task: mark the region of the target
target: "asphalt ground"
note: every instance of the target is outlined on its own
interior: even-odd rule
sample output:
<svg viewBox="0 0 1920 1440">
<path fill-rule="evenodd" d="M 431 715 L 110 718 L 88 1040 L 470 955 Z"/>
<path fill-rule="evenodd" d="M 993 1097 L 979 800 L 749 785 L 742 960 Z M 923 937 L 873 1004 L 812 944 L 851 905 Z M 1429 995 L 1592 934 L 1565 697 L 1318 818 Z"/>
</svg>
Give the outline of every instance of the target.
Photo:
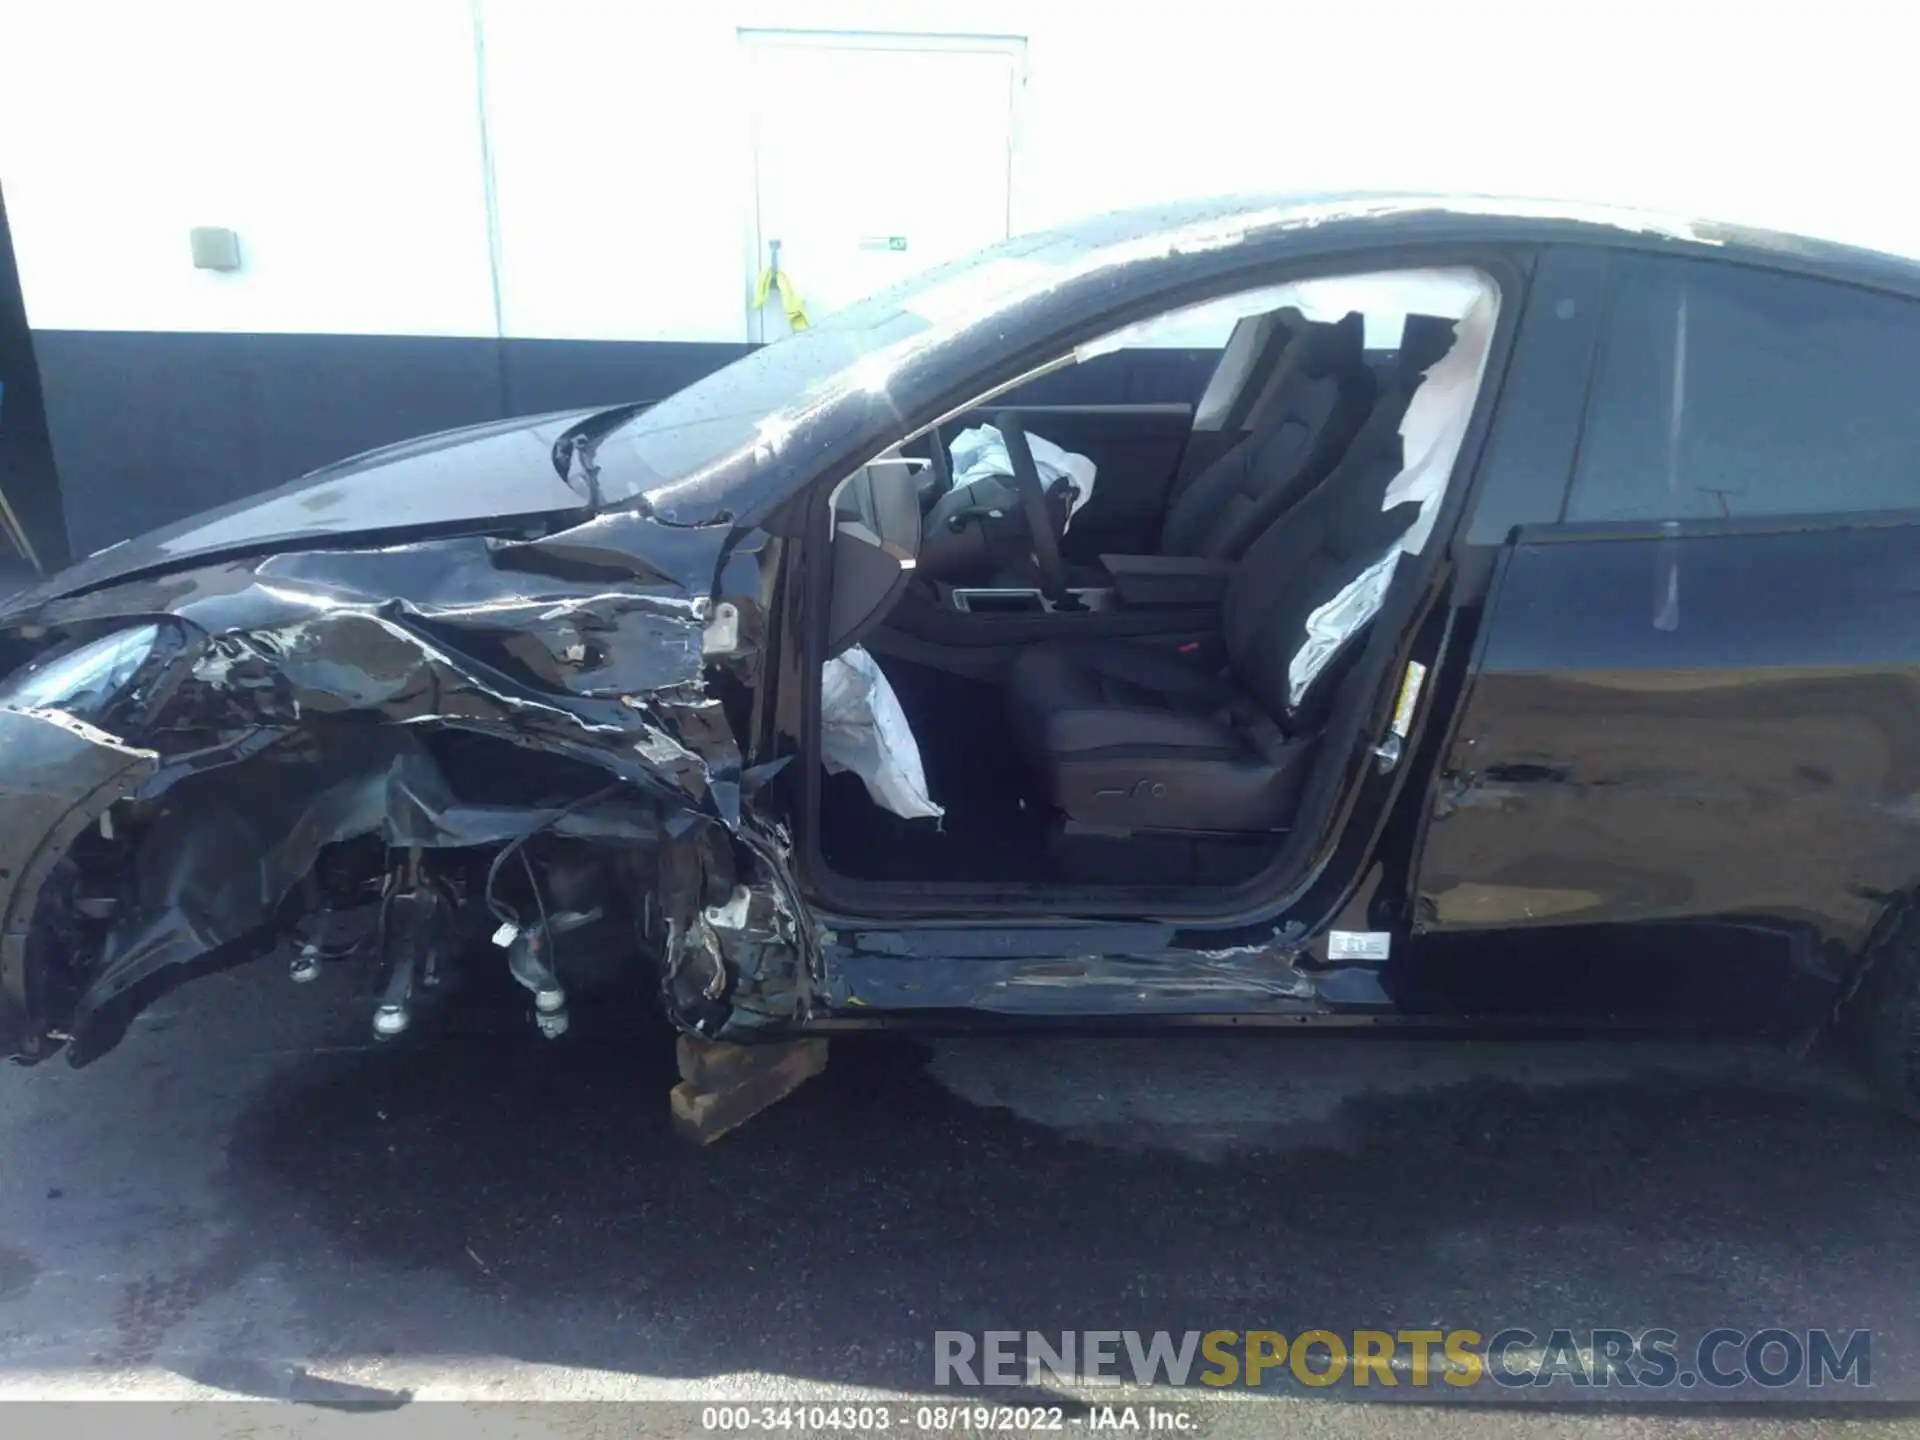
<svg viewBox="0 0 1920 1440">
<path fill-rule="evenodd" d="M 375 1044 L 344 978 L 297 987 L 266 963 L 184 987 L 138 1021 L 124 1046 L 91 1067 L 0 1071 L 0 1398 L 273 1399 L 291 1407 L 221 1406 L 211 1424 L 252 1434 L 303 1415 L 366 1430 L 459 1421 L 504 1433 L 687 1433 L 716 1402 L 881 1401 L 911 1430 L 913 1398 L 934 1395 L 936 1331 L 1444 1329 L 1744 1328 L 1872 1330 L 1871 1388 L 1414 1387 L 1308 1386 L 1279 1367 L 1258 1395 L 1046 1383 L 941 1399 L 1059 1406 L 1069 1429 L 1091 1429 L 1107 1404 L 1152 1403 L 1187 1415 L 1191 1433 L 1781 1435 L 1920 1430 L 1920 1132 L 1880 1108 L 1840 1069 L 1755 1046 L 1194 1033 L 1168 1038 L 837 1039 L 825 1074 L 706 1151 L 669 1133 L 670 1038 L 636 1014 L 584 1008 L 565 1040 L 541 1041 L 515 999 L 477 993 L 394 1044 Z M 62 1416 L 62 1429 L 127 1424 L 85 1408 Z M 134 1415 L 183 1424 L 196 1412 L 154 1406 Z"/>
</svg>

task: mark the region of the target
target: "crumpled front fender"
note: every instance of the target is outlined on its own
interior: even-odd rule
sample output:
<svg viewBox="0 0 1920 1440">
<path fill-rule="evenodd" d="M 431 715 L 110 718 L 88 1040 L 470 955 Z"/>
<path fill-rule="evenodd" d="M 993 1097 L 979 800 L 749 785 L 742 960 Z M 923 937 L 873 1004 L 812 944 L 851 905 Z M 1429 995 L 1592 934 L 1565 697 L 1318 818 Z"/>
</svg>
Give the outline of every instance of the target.
<svg viewBox="0 0 1920 1440">
<path fill-rule="evenodd" d="M 721 968 L 699 986 L 700 1014 L 674 1013 L 680 1023 L 710 1034 L 777 1023 L 804 993 L 787 977 L 805 943 L 788 899 L 787 847 L 742 808 L 780 761 L 751 770 L 740 737 L 761 687 L 767 610 L 780 544 L 758 531 L 675 528 L 632 513 L 599 516 L 590 535 L 527 541 L 464 535 L 376 549 L 290 552 L 230 560 L 55 600 L 9 619 L 11 652 L 167 615 L 189 636 L 164 677 L 93 727 L 51 712 L 0 711 L 0 802 L 7 816 L 0 874 L 5 950 L 0 955 L 0 1052 L 37 1060 L 72 1034 L 75 1064 L 111 1047 L 134 1011 L 190 973 L 254 955 L 281 928 L 280 908 L 329 844 L 377 834 L 395 851 L 497 845 L 542 829 L 611 849 L 688 848 L 695 833 L 746 858 L 709 868 L 659 907 L 677 913 L 681 943 L 703 925 L 727 942 L 707 947 Z M 480 771 L 519 772 L 517 754 L 600 774 L 502 803 L 472 772 L 450 780 L 433 736 L 485 737 Z M 91 948 L 73 943 L 74 905 L 42 903 L 71 877 L 76 839 L 101 873 L 126 877 L 119 900 L 89 894 L 78 912 L 96 938 Z M 709 890 L 720 871 L 758 896 L 755 920 L 738 922 Z M 109 841 L 123 799 L 141 827 L 132 851 L 101 856 L 87 828 Z M 611 787 L 605 802 L 555 818 L 555 811 L 598 785 Z M 669 970 L 688 957 L 667 945 Z M 777 891 L 781 914 L 761 923 Z"/>
<path fill-rule="evenodd" d="M 53 1017 L 69 1014 L 84 983 L 60 948 L 65 936 L 34 924 L 41 894 L 59 882 L 60 867 L 73 840 L 121 798 L 150 780 L 159 768 L 158 753 L 125 744 L 70 717 L 56 713 L 0 710 L 0 859 L 0 1035 L 0 1052 L 28 1061 L 42 1057 Z"/>
</svg>

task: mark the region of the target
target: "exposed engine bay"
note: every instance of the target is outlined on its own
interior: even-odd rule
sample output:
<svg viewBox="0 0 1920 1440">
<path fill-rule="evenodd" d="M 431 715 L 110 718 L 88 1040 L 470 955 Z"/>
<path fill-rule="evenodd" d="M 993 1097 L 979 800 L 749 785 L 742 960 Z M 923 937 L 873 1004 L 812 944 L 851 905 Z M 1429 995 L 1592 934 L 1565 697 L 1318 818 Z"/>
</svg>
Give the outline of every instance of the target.
<svg viewBox="0 0 1920 1440">
<path fill-rule="evenodd" d="M 785 838 L 742 806 L 782 763 L 744 770 L 738 737 L 752 721 L 764 614 L 762 552 L 728 549 L 726 527 L 670 527 L 632 511 L 526 542 L 467 536 L 375 549 L 309 551 L 235 560 L 57 600 L 21 616 L 4 640 L 0 756 L 10 820 L 0 847 L 10 884 L 0 969 L 4 1048 L 29 1063 L 62 1049 L 80 1065 L 115 1045 L 133 1013 L 184 978 L 281 950 L 297 983 L 332 965 L 361 965 L 373 1034 L 399 1036 L 465 966 L 495 958 L 529 994 L 531 1021 L 548 1037 L 564 1034 L 579 990 L 611 985 L 653 988 L 683 1031 L 716 1039 L 791 1020 L 804 1006 L 802 915 L 785 874 Z M 638 533 L 686 569 L 637 560 L 627 543 Z"/>
</svg>

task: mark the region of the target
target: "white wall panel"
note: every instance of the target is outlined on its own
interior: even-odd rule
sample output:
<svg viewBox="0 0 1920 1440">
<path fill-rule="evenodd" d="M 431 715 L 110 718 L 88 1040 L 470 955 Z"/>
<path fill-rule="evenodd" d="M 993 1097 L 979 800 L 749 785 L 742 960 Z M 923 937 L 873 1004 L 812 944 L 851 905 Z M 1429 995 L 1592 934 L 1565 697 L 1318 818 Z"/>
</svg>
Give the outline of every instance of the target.
<svg viewBox="0 0 1920 1440">
<path fill-rule="evenodd" d="M 1920 6 L 1802 1 L 1740 8 L 1704 0 L 1553 3 L 1459 0 L 1454 3 L 1246 4 L 1188 0 L 1152 24 L 1098 23 L 1082 4 L 1031 4 L 1025 223 L 1033 225 L 1159 197 L 1280 189 L 1457 189 L 1601 199 L 1746 221 L 1920 255 L 1920 211 L 1902 194 L 1913 52 L 1920 43 Z"/>
<path fill-rule="evenodd" d="M 1587 197 L 1704 213 L 1920 254 L 1920 214 L 1905 182 L 1916 7 L 1806 1 L 1735 8 L 1716 3 L 1273 3 L 1189 0 L 1171 8 L 1028 0 L 480 0 L 495 212 L 489 239 L 470 0 L 162 0 L 0 5 L 0 162 L 32 323 L 44 327 L 492 334 L 495 274 L 505 334 L 616 339 L 742 339 L 749 277 L 750 130 L 738 33 L 742 27 L 1021 36 L 1028 46 L 1010 206 L 1016 231 L 1153 198 L 1272 189 L 1450 188 Z M 192 224 L 238 229 L 248 264 L 231 277 L 191 269 L 185 233 Z M 874 166 L 873 186 L 939 186 L 940 175 Z M 858 168 L 857 151 L 820 162 Z"/>
<path fill-rule="evenodd" d="M 470 10 L 465 0 L 200 0 L 191 4 L 63 0 L 0 7 L 0 166 L 30 322 L 37 328 L 491 334 L 494 329 Z M 193 269 L 187 233 L 195 225 L 227 226 L 239 233 L 245 266 L 230 274 Z"/>
<path fill-rule="evenodd" d="M 670 0 L 483 0 L 489 145 L 493 156 L 503 318 L 508 335 L 604 339 L 737 340 L 744 338 L 745 290 L 742 227 L 747 185 L 748 116 L 743 106 L 735 30 L 724 5 L 674 3 Z"/>
</svg>

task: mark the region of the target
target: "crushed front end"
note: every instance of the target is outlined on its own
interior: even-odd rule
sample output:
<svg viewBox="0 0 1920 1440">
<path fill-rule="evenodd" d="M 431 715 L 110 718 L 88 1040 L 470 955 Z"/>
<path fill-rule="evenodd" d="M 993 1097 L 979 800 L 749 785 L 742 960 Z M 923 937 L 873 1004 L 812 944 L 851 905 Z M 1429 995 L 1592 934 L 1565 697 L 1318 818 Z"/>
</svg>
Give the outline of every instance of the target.
<svg viewBox="0 0 1920 1440">
<path fill-rule="evenodd" d="M 780 762 L 751 764 L 780 541 L 725 525 L 672 525 L 632 510 L 538 539 L 464 535 L 379 547 L 300 550 L 206 563 L 15 606 L 0 626 L 0 1052 L 30 1063 L 62 1050 L 80 1065 L 115 1045 L 138 1010 L 192 975 L 277 953 L 298 982 L 337 962 L 364 964 L 370 1024 L 378 1036 L 400 1035 L 466 965 L 497 962 L 528 992 L 530 1017 L 547 1036 L 565 1033 L 571 1007 L 607 987 L 645 986 L 686 1033 L 723 1041 L 774 1033 L 804 1015 L 808 936 L 787 870 L 787 839 L 753 805 Z"/>
</svg>

